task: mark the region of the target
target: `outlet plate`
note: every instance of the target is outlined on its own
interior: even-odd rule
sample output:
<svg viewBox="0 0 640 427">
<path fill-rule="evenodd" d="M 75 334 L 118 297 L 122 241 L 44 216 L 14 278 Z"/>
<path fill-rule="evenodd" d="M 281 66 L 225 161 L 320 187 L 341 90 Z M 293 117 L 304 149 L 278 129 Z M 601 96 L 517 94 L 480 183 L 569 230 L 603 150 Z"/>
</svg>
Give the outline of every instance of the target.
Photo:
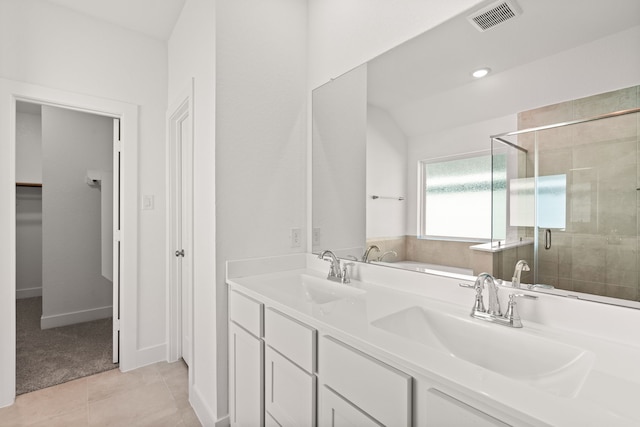
<svg viewBox="0 0 640 427">
<path fill-rule="evenodd" d="M 293 228 L 292 227 L 290 236 L 291 240 L 291 247 L 300 247 L 301 245 L 301 229 L 299 228 Z"/>
<path fill-rule="evenodd" d="M 320 228 L 313 228 L 312 233 L 312 244 L 314 247 L 320 245 L 321 236 L 321 232 Z"/>
</svg>

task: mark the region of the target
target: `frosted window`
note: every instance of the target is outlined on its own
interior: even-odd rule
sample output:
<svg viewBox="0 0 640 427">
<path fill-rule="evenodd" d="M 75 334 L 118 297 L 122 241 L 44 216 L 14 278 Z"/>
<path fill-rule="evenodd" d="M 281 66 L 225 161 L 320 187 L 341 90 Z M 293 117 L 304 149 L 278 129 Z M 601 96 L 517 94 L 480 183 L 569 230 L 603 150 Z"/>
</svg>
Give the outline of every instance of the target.
<svg viewBox="0 0 640 427">
<path fill-rule="evenodd" d="M 537 181 L 538 203 L 538 226 L 542 228 L 555 228 L 564 229 L 566 225 L 566 174 L 557 175 L 540 176 Z M 534 178 L 511 179 L 510 186 L 510 226 L 534 226 L 535 216 L 535 186 Z"/>
<path fill-rule="evenodd" d="M 436 162 L 422 161 L 423 192 L 422 197 L 422 237 L 428 237 L 462 239 L 485 240 L 491 239 L 492 167 L 492 159 L 490 155 L 486 155 Z M 505 174 L 505 156 L 494 156 L 493 172 Z"/>
</svg>

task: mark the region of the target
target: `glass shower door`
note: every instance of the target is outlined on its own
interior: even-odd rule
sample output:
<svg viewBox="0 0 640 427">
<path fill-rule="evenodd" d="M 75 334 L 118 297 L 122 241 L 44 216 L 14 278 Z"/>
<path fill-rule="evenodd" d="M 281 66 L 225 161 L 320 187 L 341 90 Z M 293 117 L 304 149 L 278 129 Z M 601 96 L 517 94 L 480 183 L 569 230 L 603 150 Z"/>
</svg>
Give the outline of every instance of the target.
<svg viewBox="0 0 640 427">
<path fill-rule="evenodd" d="M 535 131 L 536 184 L 535 271 L 536 283 L 552 285 L 558 289 L 639 301 L 638 253 L 638 204 L 637 199 L 638 179 L 638 113 L 633 113 Z"/>
</svg>

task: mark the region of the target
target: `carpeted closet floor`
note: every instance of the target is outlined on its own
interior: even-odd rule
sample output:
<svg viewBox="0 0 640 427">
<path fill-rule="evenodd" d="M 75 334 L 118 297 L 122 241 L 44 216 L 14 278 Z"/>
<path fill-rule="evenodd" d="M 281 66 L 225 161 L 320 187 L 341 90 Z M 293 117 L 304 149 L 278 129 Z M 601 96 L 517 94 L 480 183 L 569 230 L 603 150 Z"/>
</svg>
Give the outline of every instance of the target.
<svg viewBox="0 0 640 427">
<path fill-rule="evenodd" d="M 44 330 L 40 330 L 40 320 L 42 313 L 42 297 L 35 297 L 16 300 L 16 354 L 16 391 L 18 395 L 94 374 L 115 368 L 119 365 L 112 363 L 112 322 L 111 318 Z"/>
</svg>

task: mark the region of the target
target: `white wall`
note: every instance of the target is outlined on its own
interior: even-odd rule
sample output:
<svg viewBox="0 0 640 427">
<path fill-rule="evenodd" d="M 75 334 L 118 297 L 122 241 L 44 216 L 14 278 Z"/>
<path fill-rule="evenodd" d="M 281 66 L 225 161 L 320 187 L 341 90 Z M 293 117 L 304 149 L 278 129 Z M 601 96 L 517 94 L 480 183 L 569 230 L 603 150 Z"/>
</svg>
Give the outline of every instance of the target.
<svg viewBox="0 0 640 427">
<path fill-rule="evenodd" d="M 42 189 L 37 187 L 16 187 L 16 299 L 42 296 Z"/>
<path fill-rule="evenodd" d="M 312 107 L 313 115 L 312 191 L 315 196 L 312 215 L 314 229 L 319 230 L 319 239 L 313 243 L 313 252 L 329 249 L 336 252 L 337 256 L 353 256 L 360 257 L 364 251 L 363 244 L 366 238 L 366 226 L 363 220 L 366 214 L 366 184 L 367 122 L 366 97 L 367 92 L 367 65 L 352 70 L 341 77 L 314 90 Z"/>
<path fill-rule="evenodd" d="M 155 210 L 139 212 L 139 274 L 137 282 L 137 305 L 136 358 L 129 366 L 135 367 L 159 360 L 165 356 L 165 309 L 158 309 L 165 306 L 164 276 L 164 226 L 164 119 L 167 91 L 167 56 L 165 43 L 91 18 L 44 1 L 34 0 L 0 0 L 0 77 L 92 96 L 118 100 L 139 105 L 139 193 L 155 195 Z"/>
<path fill-rule="evenodd" d="M 367 114 L 366 162 L 367 199 L 366 204 L 366 239 L 376 238 L 405 236 L 407 213 L 407 138 L 389 114 L 383 110 L 368 103 Z M 388 197 L 405 197 L 403 201 L 384 199 L 371 199 L 372 195 Z"/>
<path fill-rule="evenodd" d="M 195 77 L 194 169 L 194 303 L 194 384 L 190 399 L 202 423 L 211 424 L 224 418 L 228 413 L 227 388 L 227 298 L 224 277 L 225 260 L 304 251 L 305 242 L 298 248 L 290 248 L 290 228 L 297 227 L 304 231 L 306 226 L 305 147 L 306 89 L 306 2 L 297 0 L 259 1 L 222 1 L 188 0 L 169 41 L 169 100 L 173 100 L 191 77 Z"/>
<path fill-rule="evenodd" d="M 87 170 L 106 172 L 113 169 L 113 122 L 111 118 L 48 106 L 42 106 L 42 173 L 43 177 L 42 204 L 43 219 L 42 230 L 43 311 L 41 325 L 43 329 L 109 317 L 112 313 L 112 282 L 102 276 L 101 214 L 102 188 L 90 187 L 86 182 Z M 108 197 L 113 198 L 112 189 Z"/>
<path fill-rule="evenodd" d="M 219 340 L 218 330 L 226 328 L 226 322 L 217 325 L 216 308 L 217 301 L 216 277 L 215 216 L 215 159 L 215 41 L 216 34 L 215 19 L 215 3 L 208 0 L 187 0 L 168 42 L 168 85 L 169 103 L 174 102 L 193 77 L 194 81 L 194 200 L 194 293 L 194 352 L 190 373 L 193 383 L 190 389 L 190 401 L 203 424 L 212 424 L 225 414 L 226 408 L 218 408 L 218 393 L 226 394 L 225 381 L 217 381 L 217 366 L 222 362 L 218 360 L 216 344 Z"/>
<path fill-rule="evenodd" d="M 42 295 L 42 188 L 30 187 L 16 187 L 16 298 L 26 298 Z M 42 183 L 42 152 L 41 129 L 41 114 L 17 112 L 16 117 L 16 182 L 37 183 Z"/>
<path fill-rule="evenodd" d="M 224 273 L 226 260 L 305 251 L 306 244 L 306 161 L 307 79 L 307 2 L 299 0 L 219 0 L 216 7 L 216 156 L 215 160 L 217 297 L 218 351 L 218 389 L 225 392 L 218 395 L 218 415 L 227 410 L 226 290 Z M 291 248 L 290 228 L 301 228 L 303 240 L 299 248 Z"/>
<path fill-rule="evenodd" d="M 16 182 L 31 183 L 42 183 L 42 142 L 41 115 L 32 113 L 17 112 L 16 117 Z"/>
</svg>

